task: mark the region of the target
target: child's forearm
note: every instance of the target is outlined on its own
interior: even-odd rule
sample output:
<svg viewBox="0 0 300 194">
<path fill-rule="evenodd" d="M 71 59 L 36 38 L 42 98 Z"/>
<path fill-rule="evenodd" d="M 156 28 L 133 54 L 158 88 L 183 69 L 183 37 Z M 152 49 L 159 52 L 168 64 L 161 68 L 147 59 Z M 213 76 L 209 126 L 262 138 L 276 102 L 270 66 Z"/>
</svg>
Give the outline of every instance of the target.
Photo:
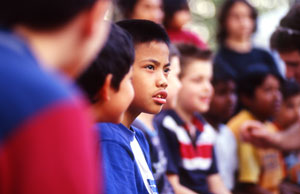
<svg viewBox="0 0 300 194">
<path fill-rule="evenodd" d="M 174 174 L 170 175 L 168 175 L 168 179 L 172 186 L 175 193 L 176 194 L 183 194 L 181 193 L 188 194 L 197 194 L 197 193 L 186 187 L 180 184 L 178 175 Z"/>
<path fill-rule="evenodd" d="M 238 192 L 248 193 L 251 194 L 249 193 L 262 194 L 271 194 L 271 192 L 270 192 L 256 184 L 252 183 L 238 183 Z"/>
</svg>

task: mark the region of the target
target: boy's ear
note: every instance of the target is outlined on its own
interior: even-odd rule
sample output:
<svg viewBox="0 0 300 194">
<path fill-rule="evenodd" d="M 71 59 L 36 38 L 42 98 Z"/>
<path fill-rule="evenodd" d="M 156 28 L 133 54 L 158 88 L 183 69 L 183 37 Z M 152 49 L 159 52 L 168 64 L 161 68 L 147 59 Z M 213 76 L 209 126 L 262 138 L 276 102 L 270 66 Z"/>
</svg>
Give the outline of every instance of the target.
<svg viewBox="0 0 300 194">
<path fill-rule="evenodd" d="M 108 74 L 105 79 L 104 85 L 103 86 L 99 92 L 100 92 L 99 95 L 101 99 L 102 100 L 106 101 L 110 100 L 111 96 L 111 92 L 112 88 L 111 86 L 112 78 L 112 74 Z"/>
</svg>

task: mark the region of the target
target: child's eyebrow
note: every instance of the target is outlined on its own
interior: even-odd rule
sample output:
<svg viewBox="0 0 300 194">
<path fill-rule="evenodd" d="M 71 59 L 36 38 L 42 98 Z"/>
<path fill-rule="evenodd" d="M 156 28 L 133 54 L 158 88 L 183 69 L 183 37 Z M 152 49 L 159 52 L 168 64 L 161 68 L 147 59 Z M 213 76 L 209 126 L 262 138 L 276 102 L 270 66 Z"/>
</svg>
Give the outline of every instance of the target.
<svg viewBox="0 0 300 194">
<path fill-rule="evenodd" d="M 145 62 L 150 62 L 157 66 L 161 65 L 162 64 L 158 61 L 154 59 L 146 59 L 142 61 Z M 164 68 L 166 66 L 170 66 L 170 63 L 166 64 L 165 63 Z"/>
<path fill-rule="evenodd" d="M 165 67 L 170 67 L 171 65 L 172 64 L 168 63 L 163 66 Z"/>
</svg>

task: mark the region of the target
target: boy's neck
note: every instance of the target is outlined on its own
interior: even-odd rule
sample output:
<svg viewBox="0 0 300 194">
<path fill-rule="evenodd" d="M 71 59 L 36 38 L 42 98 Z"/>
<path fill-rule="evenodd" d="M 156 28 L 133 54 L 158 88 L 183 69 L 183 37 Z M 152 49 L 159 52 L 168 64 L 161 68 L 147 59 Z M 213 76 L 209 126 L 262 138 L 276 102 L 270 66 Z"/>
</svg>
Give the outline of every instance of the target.
<svg viewBox="0 0 300 194">
<path fill-rule="evenodd" d="M 127 111 L 124 114 L 124 115 L 123 119 L 121 123 L 129 129 L 134 120 L 142 113 L 140 112 L 139 112 L 131 110 L 130 106 Z"/>
<path fill-rule="evenodd" d="M 255 118 L 261 122 L 265 122 L 271 117 L 266 117 L 266 116 L 255 112 L 249 109 L 247 110 L 250 111 L 250 112 L 254 117 Z"/>
<path fill-rule="evenodd" d="M 194 112 L 191 112 L 187 110 L 182 108 L 183 107 L 177 106 L 176 106 L 175 110 L 176 112 L 185 123 L 189 123 L 191 122 L 194 115 Z"/>
<path fill-rule="evenodd" d="M 155 115 L 153 114 L 142 113 L 138 116 L 138 120 L 139 118 L 143 123 L 144 124 L 151 130 L 154 130 L 153 121 L 153 119 Z"/>
</svg>

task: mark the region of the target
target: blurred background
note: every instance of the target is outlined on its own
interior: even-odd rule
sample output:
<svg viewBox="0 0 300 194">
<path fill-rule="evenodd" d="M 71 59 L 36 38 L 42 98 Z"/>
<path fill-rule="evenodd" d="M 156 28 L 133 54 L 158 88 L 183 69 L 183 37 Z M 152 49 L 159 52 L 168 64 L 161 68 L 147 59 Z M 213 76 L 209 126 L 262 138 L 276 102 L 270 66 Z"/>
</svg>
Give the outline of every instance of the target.
<svg viewBox="0 0 300 194">
<path fill-rule="evenodd" d="M 268 49 L 269 45 L 269 37 L 270 35 L 278 25 L 279 21 L 282 17 L 288 10 L 291 5 L 300 0 L 249 0 L 254 7 L 259 11 L 258 24 L 258 30 L 255 35 L 253 40 L 255 45 L 259 47 L 263 47 Z M 218 10 L 222 4 L 224 0 L 189 0 L 189 5 L 192 16 L 192 21 L 184 27 L 200 35 L 210 46 L 213 50 L 217 49 L 215 38 L 216 32 L 216 19 Z"/>
</svg>

